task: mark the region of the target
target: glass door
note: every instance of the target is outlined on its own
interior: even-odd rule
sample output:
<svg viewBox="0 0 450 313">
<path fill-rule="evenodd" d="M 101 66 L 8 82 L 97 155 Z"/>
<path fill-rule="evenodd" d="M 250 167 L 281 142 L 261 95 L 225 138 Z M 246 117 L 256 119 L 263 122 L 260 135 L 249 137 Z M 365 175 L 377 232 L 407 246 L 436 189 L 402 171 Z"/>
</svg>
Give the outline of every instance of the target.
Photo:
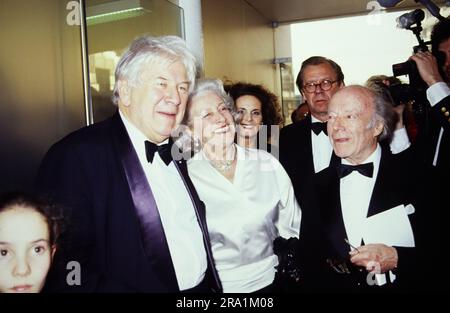
<svg viewBox="0 0 450 313">
<path fill-rule="evenodd" d="M 284 58 L 282 59 L 277 59 L 279 66 L 281 86 L 281 94 L 282 112 L 284 120 L 284 126 L 288 125 L 292 123 L 291 116 L 292 112 L 302 103 L 301 95 L 295 94 L 295 88 L 297 88 L 295 84 L 295 80 L 292 68 L 291 58 Z"/>
<path fill-rule="evenodd" d="M 124 48 L 136 37 L 143 34 L 161 35 L 168 34 L 183 36 L 183 12 L 179 7 L 165 0 L 119 0 L 115 1 L 95 0 L 41 0 L 37 1 L 21 0 L 0 0 L 0 95 L 0 192 L 16 189 L 31 189 L 42 157 L 51 145 L 69 133 L 93 121 L 99 121 L 116 111 L 110 100 L 111 92 L 114 85 L 114 69 L 117 61 Z M 83 12 L 87 18 L 83 20 Z"/>
<path fill-rule="evenodd" d="M 92 110 L 94 123 L 112 115 L 116 108 L 111 101 L 111 97 L 115 82 L 114 71 L 117 63 L 123 51 L 134 38 L 146 34 L 157 36 L 162 35 L 177 35 L 183 38 L 183 12 L 181 8 L 166 0 L 85 0 L 85 7 L 87 26 L 87 42 L 89 69 L 90 91 L 92 98 Z"/>
</svg>

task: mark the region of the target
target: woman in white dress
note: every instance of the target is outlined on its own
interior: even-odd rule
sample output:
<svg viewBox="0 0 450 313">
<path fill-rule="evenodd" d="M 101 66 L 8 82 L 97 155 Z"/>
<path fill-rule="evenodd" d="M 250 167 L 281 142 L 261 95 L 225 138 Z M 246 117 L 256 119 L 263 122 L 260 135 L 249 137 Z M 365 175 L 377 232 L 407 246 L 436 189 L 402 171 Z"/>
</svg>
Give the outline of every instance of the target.
<svg viewBox="0 0 450 313">
<path fill-rule="evenodd" d="M 278 259 L 273 250 L 273 240 L 279 236 L 286 238 L 299 236 L 301 210 L 296 200 L 290 179 L 276 158 L 265 151 L 240 147 L 234 143 L 235 131 L 233 100 L 225 93 L 221 80 L 198 80 L 194 90 L 189 99 L 185 120 L 198 151 L 188 162 L 189 174 L 201 199 L 206 204 L 206 216 L 215 263 L 225 292 L 243 292 L 274 291 L 274 280 Z"/>
</svg>

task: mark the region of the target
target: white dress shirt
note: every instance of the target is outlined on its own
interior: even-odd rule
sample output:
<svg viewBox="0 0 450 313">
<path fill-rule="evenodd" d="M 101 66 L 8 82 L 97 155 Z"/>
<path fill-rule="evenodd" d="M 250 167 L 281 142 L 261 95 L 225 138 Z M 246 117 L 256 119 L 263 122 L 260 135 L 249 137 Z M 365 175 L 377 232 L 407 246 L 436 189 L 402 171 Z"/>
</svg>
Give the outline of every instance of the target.
<svg viewBox="0 0 450 313">
<path fill-rule="evenodd" d="M 206 206 L 206 214 L 214 259 L 222 284 L 224 292 L 253 292 L 268 286 L 274 281 L 275 267 L 278 263 L 277 257 L 273 252 L 273 240 L 280 235 L 285 238 L 298 237 L 301 217 L 301 210 L 295 198 L 291 182 L 285 171 L 276 158 L 265 151 L 254 149 L 247 149 L 236 145 L 237 161 L 233 183 L 227 179 L 214 168 L 202 152 L 197 153 L 188 163 L 189 174 L 202 200 Z"/>
<path fill-rule="evenodd" d="M 363 175 L 356 171 L 354 171 L 340 180 L 340 195 L 343 219 L 349 242 L 356 247 L 360 246 L 363 238 L 362 235 L 364 231 L 360 228 L 365 225 L 370 201 L 377 176 L 379 168 L 381 156 L 381 148 L 378 143 L 376 150 L 363 162 L 361 164 L 373 162 L 374 170 L 372 178 Z M 342 164 L 351 164 L 347 161 L 342 159 Z"/>
<path fill-rule="evenodd" d="M 190 289 L 196 286 L 203 280 L 207 266 L 206 252 L 203 243 L 203 237 L 196 216 L 190 196 L 178 171 L 173 162 L 167 166 L 156 152 L 154 156 L 153 162 L 149 163 L 146 158 L 145 146 L 146 136 L 131 123 L 127 119 L 119 110 L 120 115 L 127 131 L 153 193 L 158 209 L 170 252 L 180 290 Z"/>
<path fill-rule="evenodd" d="M 374 171 L 372 177 L 365 176 L 356 171 L 353 172 L 340 180 L 340 192 L 342 212 L 345 228 L 350 244 L 355 247 L 359 247 L 364 239 L 362 234 L 364 230 L 363 227 L 365 226 L 370 202 L 379 169 L 382 151 L 378 143 L 377 148 L 362 164 L 373 162 Z M 374 283 L 378 285 L 383 285 L 387 282 L 385 274 L 376 274 Z M 393 282 L 395 279 L 395 275 L 389 270 L 390 281 Z M 347 161 L 342 159 L 342 164 L 351 164 Z"/>
<path fill-rule="evenodd" d="M 317 135 L 311 130 L 312 150 L 315 173 L 319 172 L 324 169 L 328 167 L 331 159 L 333 149 L 329 137 L 322 132 Z M 393 154 L 399 153 L 405 150 L 410 146 L 410 142 L 405 127 L 403 127 L 394 131 L 392 140 L 390 144 L 390 149 Z M 322 122 L 311 115 L 311 122 Z"/>
<path fill-rule="evenodd" d="M 426 92 L 428 100 L 432 106 L 436 105 L 439 102 L 446 97 L 450 95 L 450 89 L 446 83 L 442 82 L 438 82 L 429 87 Z M 432 165 L 436 167 L 437 163 L 439 153 L 440 145 L 444 130 L 441 126 L 440 130 L 434 156 Z"/>
<path fill-rule="evenodd" d="M 323 132 L 320 132 L 317 136 L 311 129 L 311 134 L 312 148 L 313 158 L 315 173 L 317 173 L 321 171 L 329 166 L 333 150 L 329 137 Z M 323 122 L 311 115 L 311 123 L 318 122 Z"/>
</svg>

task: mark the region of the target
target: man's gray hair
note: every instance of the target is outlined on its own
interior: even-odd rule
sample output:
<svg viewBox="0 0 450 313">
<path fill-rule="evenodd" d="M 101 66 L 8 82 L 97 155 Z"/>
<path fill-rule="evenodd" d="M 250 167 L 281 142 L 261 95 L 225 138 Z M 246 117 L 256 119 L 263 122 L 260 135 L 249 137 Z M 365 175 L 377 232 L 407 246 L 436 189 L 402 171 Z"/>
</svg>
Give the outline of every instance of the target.
<svg viewBox="0 0 450 313">
<path fill-rule="evenodd" d="M 160 37 L 144 36 L 134 40 L 120 58 L 115 71 L 115 84 L 112 99 L 114 104 L 118 105 L 119 95 L 118 84 L 119 80 L 127 80 L 132 86 L 136 86 L 140 84 L 140 76 L 146 64 L 150 64 L 154 61 L 170 64 L 177 61 L 181 61 L 185 67 L 190 85 L 190 91 L 194 88 L 195 80 L 197 73 L 197 60 L 191 51 L 187 48 L 184 40 L 176 36 L 164 36 Z"/>
</svg>

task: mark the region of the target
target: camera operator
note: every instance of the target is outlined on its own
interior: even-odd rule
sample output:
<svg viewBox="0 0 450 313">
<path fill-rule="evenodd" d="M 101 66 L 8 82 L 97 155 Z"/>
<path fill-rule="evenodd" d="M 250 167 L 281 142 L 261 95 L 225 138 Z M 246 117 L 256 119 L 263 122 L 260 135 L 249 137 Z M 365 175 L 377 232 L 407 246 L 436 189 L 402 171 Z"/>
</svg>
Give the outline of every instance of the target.
<svg viewBox="0 0 450 313">
<path fill-rule="evenodd" d="M 448 225 L 448 206 L 447 194 L 449 190 L 450 181 L 450 65 L 450 18 L 439 21 L 434 27 L 431 36 L 432 52 L 419 52 L 412 56 L 411 60 L 415 61 L 420 75 L 428 86 L 426 93 L 431 106 L 428 117 L 427 127 L 419 133 L 422 143 L 415 148 L 425 162 L 424 175 L 421 181 L 423 185 L 424 199 L 430 224 L 426 230 L 428 239 L 426 261 L 430 261 L 430 266 L 435 266 L 439 262 L 446 260 L 443 251 L 448 242 L 443 240 L 448 236 L 446 229 Z M 434 280 L 431 285 L 438 288 L 448 281 L 448 270 L 444 270 L 438 273 L 433 273 Z M 436 57 L 442 54 L 442 59 L 438 62 Z"/>
</svg>

